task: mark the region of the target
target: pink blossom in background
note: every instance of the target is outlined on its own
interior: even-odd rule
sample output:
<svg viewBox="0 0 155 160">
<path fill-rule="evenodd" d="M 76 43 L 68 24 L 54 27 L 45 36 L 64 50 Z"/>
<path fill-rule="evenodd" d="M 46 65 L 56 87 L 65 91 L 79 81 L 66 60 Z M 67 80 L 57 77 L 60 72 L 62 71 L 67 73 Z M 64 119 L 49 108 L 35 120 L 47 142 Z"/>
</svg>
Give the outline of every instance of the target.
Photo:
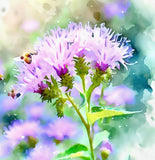
<svg viewBox="0 0 155 160">
<path fill-rule="evenodd" d="M 27 20 L 23 22 L 21 26 L 21 30 L 22 29 L 26 32 L 30 33 L 38 29 L 40 25 L 38 21 L 34 20 Z"/>
<path fill-rule="evenodd" d="M 27 158 L 26 160 L 51 160 L 56 154 L 54 145 L 50 144 L 42 143 L 38 143 L 35 147 L 30 153 L 30 154 Z"/>
<path fill-rule="evenodd" d="M 66 138 L 72 138 L 77 132 L 77 128 L 76 124 L 71 121 L 70 119 L 65 117 L 65 118 L 58 119 L 52 123 L 49 124 L 46 130 L 47 135 L 50 137 L 52 137 L 58 140 L 64 140 Z"/>
<path fill-rule="evenodd" d="M 104 97 L 103 98 L 107 103 L 107 105 L 114 104 L 116 106 L 124 106 L 126 104 L 134 104 L 135 100 L 135 92 L 131 89 L 127 87 L 124 85 L 119 85 L 121 86 L 110 87 L 105 89 L 104 93 Z"/>
<path fill-rule="evenodd" d="M 16 121 L 12 124 L 14 125 L 9 126 L 9 129 L 5 129 L 5 135 L 8 140 L 9 140 L 10 144 L 10 146 L 14 147 L 15 146 L 21 142 L 19 141 L 26 140 L 27 140 L 27 136 L 31 136 L 35 137 L 42 133 L 42 130 L 38 122 L 36 121 L 26 121 L 24 122 Z"/>
<path fill-rule="evenodd" d="M 38 119 L 42 117 L 44 110 L 45 104 L 40 102 L 36 102 L 36 103 L 29 105 L 25 107 L 26 115 L 27 113 L 28 118 L 33 119 Z"/>
<path fill-rule="evenodd" d="M 0 98 L 0 103 L 1 107 L 0 105 L 1 109 L 1 110 L 6 111 L 4 112 L 16 109 L 19 105 L 19 99 L 13 99 L 12 97 L 4 95 L 1 95 Z"/>
<path fill-rule="evenodd" d="M 109 19 L 115 17 L 113 16 L 123 17 L 124 15 L 127 11 L 130 5 L 130 2 L 127 0 L 115 0 L 112 2 L 110 2 L 106 4 L 105 5 L 103 9 L 103 11 L 105 14 L 106 18 L 107 18 Z"/>
</svg>

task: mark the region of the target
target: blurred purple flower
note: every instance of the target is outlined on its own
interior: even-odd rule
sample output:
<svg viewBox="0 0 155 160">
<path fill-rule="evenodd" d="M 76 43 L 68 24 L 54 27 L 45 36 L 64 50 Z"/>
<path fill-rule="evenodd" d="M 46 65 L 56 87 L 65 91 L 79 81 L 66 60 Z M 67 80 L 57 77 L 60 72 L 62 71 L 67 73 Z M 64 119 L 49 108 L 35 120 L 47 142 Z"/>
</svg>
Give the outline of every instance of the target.
<svg viewBox="0 0 155 160">
<path fill-rule="evenodd" d="M 10 146 L 14 146 L 13 147 L 20 143 L 20 141 L 25 140 L 27 140 L 27 136 L 30 136 L 35 137 L 41 134 L 42 132 L 42 130 L 37 121 L 28 121 L 22 122 L 16 121 L 12 124 L 14 125 L 9 126 L 9 129 L 5 129 L 5 134 L 6 138 L 10 141 Z"/>
<path fill-rule="evenodd" d="M 50 144 L 38 143 L 35 147 L 30 153 L 30 154 L 27 159 L 28 160 L 51 160 L 55 155 L 56 157 L 56 153 L 55 148 L 53 144 Z"/>
<path fill-rule="evenodd" d="M 124 85 L 119 85 L 121 86 L 117 86 L 105 89 L 104 93 L 104 97 L 102 98 L 107 102 L 108 106 L 110 104 L 114 104 L 116 106 L 124 106 L 126 104 L 133 104 L 135 100 L 135 92 L 129 88 Z"/>
<path fill-rule="evenodd" d="M 107 141 L 103 141 L 100 149 L 101 153 L 102 160 L 103 158 L 104 160 L 107 159 L 111 152 L 113 151 L 112 146 L 112 145 L 109 140 L 105 140 Z"/>
<path fill-rule="evenodd" d="M 34 20 L 26 20 L 26 22 L 25 20 L 21 26 L 22 29 L 26 32 L 30 33 L 38 29 L 40 24 L 39 23 L 38 21 Z"/>
<path fill-rule="evenodd" d="M 42 117 L 44 110 L 45 104 L 40 102 L 36 102 L 36 103 L 26 106 L 25 109 L 26 112 L 28 117 L 31 119 L 38 119 Z"/>
<path fill-rule="evenodd" d="M 127 0 L 115 0 L 112 2 L 110 2 L 106 4 L 105 5 L 103 9 L 106 17 L 107 18 L 109 19 L 115 16 L 121 17 L 125 16 L 124 15 L 127 11 L 130 5 L 130 2 Z"/>
<path fill-rule="evenodd" d="M 0 96 L 1 108 L 4 112 L 16 109 L 19 105 L 19 99 L 13 99 L 12 97 L 4 95 L 2 95 Z"/>
<path fill-rule="evenodd" d="M 64 140 L 66 138 L 72 138 L 77 133 L 77 129 L 76 124 L 71 121 L 70 119 L 65 117 L 65 118 L 58 119 L 53 123 L 51 123 L 49 124 L 47 129 L 46 130 L 47 135 L 50 137 L 52 137 L 56 139 L 57 140 Z"/>
<path fill-rule="evenodd" d="M 0 139 L 0 159 L 3 158 L 4 158 L 10 155 L 11 153 L 12 148 L 10 147 L 10 143 L 9 142 L 6 138 L 5 136 L 1 136 Z"/>
</svg>

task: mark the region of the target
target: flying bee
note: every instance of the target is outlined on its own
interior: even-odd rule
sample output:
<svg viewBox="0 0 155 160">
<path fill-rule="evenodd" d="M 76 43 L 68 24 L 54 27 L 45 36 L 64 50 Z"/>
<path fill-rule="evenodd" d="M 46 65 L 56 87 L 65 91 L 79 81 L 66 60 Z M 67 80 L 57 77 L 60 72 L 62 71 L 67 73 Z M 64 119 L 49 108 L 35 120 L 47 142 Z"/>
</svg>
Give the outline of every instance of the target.
<svg viewBox="0 0 155 160">
<path fill-rule="evenodd" d="M 0 81 L 3 80 L 3 75 L 0 74 Z"/>
<path fill-rule="evenodd" d="M 10 96 L 14 99 L 18 98 L 18 96 L 19 98 L 21 94 L 20 93 L 15 91 L 15 89 L 12 89 L 8 94 L 8 96 Z"/>
<path fill-rule="evenodd" d="M 30 64 L 32 63 L 32 55 L 37 55 L 37 53 L 35 52 L 33 53 L 27 53 L 23 56 L 20 57 L 20 59 L 24 60 L 25 63 Z"/>
</svg>

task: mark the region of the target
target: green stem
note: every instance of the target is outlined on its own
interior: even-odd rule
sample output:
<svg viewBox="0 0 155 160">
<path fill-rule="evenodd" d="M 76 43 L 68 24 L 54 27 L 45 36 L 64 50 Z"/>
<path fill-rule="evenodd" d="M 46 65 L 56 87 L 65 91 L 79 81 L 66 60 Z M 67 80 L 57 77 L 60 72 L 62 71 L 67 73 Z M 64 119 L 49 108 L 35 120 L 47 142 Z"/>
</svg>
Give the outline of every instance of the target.
<svg viewBox="0 0 155 160">
<path fill-rule="evenodd" d="M 92 126 L 88 125 L 87 132 L 88 137 L 90 146 L 91 154 L 92 160 L 95 160 L 94 154 L 93 143 L 93 135 L 91 133 L 91 127 Z"/>
<path fill-rule="evenodd" d="M 89 88 L 87 92 L 87 98 L 88 108 L 88 112 L 90 112 L 90 104 L 91 96 L 93 91 L 97 86 L 93 84 L 89 87 Z"/>
<path fill-rule="evenodd" d="M 77 106 L 73 101 L 70 96 L 66 93 L 66 95 L 68 99 L 73 106 L 80 118 L 84 125 L 86 129 L 89 141 L 91 153 L 92 160 L 95 160 L 94 156 L 93 143 L 93 136 L 91 134 L 91 126 L 88 124 L 86 122 L 79 110 Z"/>
<path fill-rule="evenodd" d="M 85 80 L 85 76 L 80 76 L 82 81 L 83 89 L 84 94 L 86 91 Z"/>
<path fill-rule="evenodd" d="M 76 111 L 79 116 L 81 120 L 87 129 L 88 126 L 85 120 L 82 115 L 77 106 L 73 101 L 70 96 L 66 93 L 65 93 L 68 99 Z"/>
</svg>

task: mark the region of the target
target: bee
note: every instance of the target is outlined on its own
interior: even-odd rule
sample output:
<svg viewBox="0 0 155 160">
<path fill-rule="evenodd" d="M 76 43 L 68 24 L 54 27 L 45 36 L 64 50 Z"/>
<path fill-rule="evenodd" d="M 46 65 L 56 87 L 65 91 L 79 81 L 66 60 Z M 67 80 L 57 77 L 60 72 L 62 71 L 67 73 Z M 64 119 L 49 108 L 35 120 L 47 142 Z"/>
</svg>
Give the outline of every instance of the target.
<svg viewBox="0 0 155 160">
<path fill-rule="evenodd" d="M 3 75 L 0 74 L 0 81 L 3 80 Z"/>
<path fill-rule="evenodd" d="M 37 55 L 37 53 L 35 52 L 33 53 L 27 53 L 23 56 L 20 57 L 20 59 L 24 60 L 25 63 L 30 64 L 32 63 L 32 55 Z"/>
<path fill-rule="evenodd" d="M 12 89 L 8 94 L 8 96 L 10 96 L 14 99 L 18 98 L 18 96 L 19 98 L 21 94 L 18 92 L 14 90 L 16 89 Z"/>
</svg>

